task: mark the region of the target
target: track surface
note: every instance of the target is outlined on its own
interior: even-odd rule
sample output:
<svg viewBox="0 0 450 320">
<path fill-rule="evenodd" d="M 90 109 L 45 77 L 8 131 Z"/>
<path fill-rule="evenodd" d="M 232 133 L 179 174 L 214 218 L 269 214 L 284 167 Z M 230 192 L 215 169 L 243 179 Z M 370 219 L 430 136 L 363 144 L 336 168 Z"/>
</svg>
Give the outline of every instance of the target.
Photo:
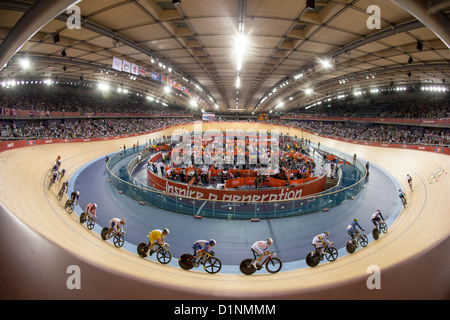
<svg viewBox="0 0 450 320">
<path fill-rule="evenodd" d="M 407 190 L 405 177 L 409 172 L 414 180 L 413 193 L 408 192 L 408 207 L 400 213 L 386 234 L 363 250 L 341 257 L 334 263 L 324 263 L 315 268 L 304 268 L 282 272 L 274 275 L 258 274 L 247 276 L 236 274 L 223 274 L 209 275 L 204 272 L 186 271 L 141 258 L 123 248 L 118 250 L 109 242 L 102 241 L 98 235 L 78 223 L 76 215 L 68 215 L 56 198 L 56 188 L 46 191 L 46 176 L 57 154 L 61 154 L 64 167 L 69 176 L 91 161 L 118 150 L 119 146 L 169 133 L 169 129 L 141 138 L 129 138 L 124 140 L 74 144 L 54 144 L 13 150 L 0 154 L 0 201 L 3 206 L 1 238 L 2 256 L 9 256 L 1 262 L 2 298 L 59 298 L 192 299 L 237 299 L 241 298 L 302 299 L 331 298 L 347 299 L 368 298 L 450 298 L 449 247 L 450 221 L 447 208 L 450 198 L 450 181 L 447 176 L 437 183 L 430 183 L 431 173 L 440 167 L 447 173 L 450 169 L 448 156 L 418 151 L 381 148 L 350 144 L 303 133 L 303 137 L 348 154 L 357 153 L 359 158 L 368 160 L 397 179 L 403 190 Z M 65 282 L 68 277 L 66 270 L 71 263 L 79 265 L 84 278 L 82 290 L 68 290 Z M 367 289 L 368 267 L 374 265 L 381 269 L 381 290 Z M 203 127 L 221 129 L 242 127 L 242 124 L 214 123 Z M 274 128 L 268 125 L 252 124 L 252 128 Z M 301 131 L 290 128 L 290 134 L 301 136 Z M 120 290 L 111 290 L 120 285 Z"/>
<path fill-rule="evenodd" d="M 95 202 L 99 206 L 97 223 L 101 226 L 107 226 L 112 217 L 126 217 L 126 240 L 130 245 L 132 252 L 136 252 L 136 246 L 141 242 L 146 241 L 149 230 L 168 227 L 172 233 L 165 239 L 171 245 L 170 250 L 175 258 L 186 252 L 191 253 L 191 247 L 195 240 L 214 238 L 219 244 L 213 249 L 224 265 L 235 266 L 225 270 L 232 273 L 239 273 L 238 264 L 250 254 L 249 249 L 255 241 L 264 240 L 268 237 L 274 238 L 274 246 L 270 248 L 285 262 L 300 261 L 290 267 L 286 263 L 283 271 L 307 265 L 301 262 L 312 248 L 311 241 L 316 234 L 329 230 L 331 234 L 330 238 L 337 248 L 344 248 L 349 237 L 346 232 L 347 226 L 356 215 L 369 237 L 373 226 L 369 219 L 376 209 L 381 209 L 385 218 L 393 217 L 387 221 L 394 222 L 396 215 L 402 210 L 395 183 L 391 178 L 373 165 L 371 169 L 370 178 L 365 187 L 354 200 L 349 200 L 327 212 L 279 219 L 264 219 L 257 223 L 248 220 L 202 219 L 194 219 L 189 215 L 177 214 L 153 207 L 141 205 L 135 201 L 130 201 L 125 195 L 121 195 L 108 181 L 103 157 L 94 161 L 78 173 L 75 179 L 74 188 L 82 193 L 78 215 L 91 202 Z M 340 255 L 346 254 L 345 248 Z M 178 265 L 174 258 L 173 265 Z M 228 209 L 228 204 L 222 204 Z"/>
</svg>

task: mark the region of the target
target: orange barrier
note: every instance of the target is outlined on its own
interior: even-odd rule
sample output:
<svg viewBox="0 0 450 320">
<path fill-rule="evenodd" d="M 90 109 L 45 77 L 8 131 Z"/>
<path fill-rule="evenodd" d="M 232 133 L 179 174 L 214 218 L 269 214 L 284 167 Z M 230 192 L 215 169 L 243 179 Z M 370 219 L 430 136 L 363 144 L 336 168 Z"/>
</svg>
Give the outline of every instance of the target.
<svg viewBox="0 0 450 320">
<path fill-rule="evenodd" d="M 266 189 L 261 189 L 251 188 L 244 190 L 237 190 L 233 188 L 247 184 L 253 186 L 255 177 L 243 177 L 235 179 L 230 179 L 225 182 L 225 189 L 213 189 L 180 183 L 175 181 L 168 180 L 158 176 L 151 171 L 147 170 L 148 176 L 148 180 L 152 186 L 161 191 L 171 194 L 206 200 L 233 201 L 253 202 L 289 200 L 317 193 L 323 191 L 326 179 L 326 175 L 316 179 L 304 183 L 300 185 L 285 187 L 286 181 L 272 178 L 263 184 L 269 186 L 273 186 L 276 188 Z"/>
<path fill-rule="evenodd" d="M 302 179 L 290 180 L 289 183 L 290 186 L 297 186 L 307 182 L 313 181 L 319 178 L 317 177 L 308 177 L 310 178 Z"/>
</svg>

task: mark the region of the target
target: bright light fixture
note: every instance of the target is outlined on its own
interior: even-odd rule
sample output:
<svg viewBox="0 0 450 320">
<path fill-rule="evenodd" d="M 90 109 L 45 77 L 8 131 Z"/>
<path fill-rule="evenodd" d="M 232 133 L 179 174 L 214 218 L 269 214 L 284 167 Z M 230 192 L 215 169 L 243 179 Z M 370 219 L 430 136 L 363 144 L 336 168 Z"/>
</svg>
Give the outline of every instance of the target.
<svg viewBox="0 0 450 320">
<path fill-rule="evenodd" d="M 99 90 L 104 92 L 109 91 L 110 88 L 109 85 L 108 85 L 104 83 L 98 83 L 98 88 Z"/>
<path fill-rule="evenodd" d="M 320 60 L 320 64 L 321 64 L 323 68 L 328 69 L 331 67 L 331 62 L 328 60 Z"/>
<path fill-rule="evenodd" d="M 236 62 L 236 68 L 238 72 L 242 69 L 242 65 L 243 61 L 247 48 L 248 44 L 248 40 L 246 36 L 242 33 L 239 33 L 235 40 L 234 51 Z"/>
<path fill-rule="evenodd" d="M 20 63 L 23 69 L 27 69 L 29 68 L 31 64 L 29 59 L 25 58 L 21 60 L 20 59 Z"/>
</svg>

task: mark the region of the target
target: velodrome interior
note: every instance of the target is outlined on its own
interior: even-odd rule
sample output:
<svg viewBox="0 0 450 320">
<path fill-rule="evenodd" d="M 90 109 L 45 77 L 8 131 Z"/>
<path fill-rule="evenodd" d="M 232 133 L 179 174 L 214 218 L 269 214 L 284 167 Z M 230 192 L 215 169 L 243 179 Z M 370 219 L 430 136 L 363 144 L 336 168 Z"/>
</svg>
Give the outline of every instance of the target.
<svg viewBox="0 0 450 320">
<path fill-rule="evenodd" d="M 193 129 L 192 119 L 213 113 L 223 121 L 203 123 L 203 127 L 222 130 L 241 128 L 287 130 L 282 120 L 291 121 L 293 117 L 318 117 L 319 122 L 327 110 L 334 121 L 350 121 L 339 115 L 339 103 L 330 103 L 330 110 L 319 108 L 320 104 L 341 95 L 351 95 L 345 101 L 377 100 L 368 93 L 387 91 L 386 101 L 397 93 L 402 100 L 408 95 L 421 98 L 436 94 L 448 102 L 449 46 L 449 1 L 379 1 L 381 19 L 379 28 L 369 29 L 367 22 L 372 15 L 366 11 L 372 1 L 314 1 L 315 9 L 307 8 L 307 1 L 211 1 L 183 0 L 179 2 L 140 0 L 131 2 L 113 0 L 85 1 L 58 1 L 58 5 L 49 5 L 44 1 L 0 1 L 0 80 L 2 93 L 29 89 L 32 81 L 47 81 L 35 86 L 45 92 L 55 89 L 75 95 L 88 89 L 115 91 L 110 97 L 116 97 L 126 88 L 128 95 L 153 98 L 143 118 L 187 118 L 184 128 Z M 77 214 L 68 215 L 56 197 L 57 189 L 47 190 L 48 174 L 57 154 L 61 156 L 68 180 L 72 179 L 93 162 L 115 153 L 123 146 L 171 135 L 175 126 L 150 133 L 101 141 L 63 143 L 57 139 L 48 143 L 1 149 L 0 158 L 1 250 L 3 258 L 1 262 L 1 299 L 165 299 L 169 300 L 214 299 L 448 299 L 450 295 L 450 247 L 448 210 L 450 183 L 448 176 L 436 182 L 433 172 L 449 172 L 448 145 L 439 146 L 440 152 L 350 142 L 294 127 L 288 128 L 289 135 L 303 137 L 316 144 L 368 161 L 407 193 L 408 206 L 402 207 L 395 195 L 388 197 L 395 200 L 388 233 L 351 255 L 342 255 L 334 263 L 322 263 L 317 267 L 288 268 L 276 274 L 261 273 L 250 276 L 229 272 L 211 275 L 204 272 L 182 270 L 175 265 L 163 265 L 148 259 L 143 259 L 127 248 L 118 248 L 78 222 Z M 232 49 L 234 37 L 239 35 L 239 28 L 248 35 L 250 48 L 238 69 Z M 146 77 L 113 69 L 113 57 L 145 66 Z M 69 290 L 67 267 L 75 265 L 82 270 L 82 290 Z M 66 21 L 72 16 L 64 11 L 73 5 L 79 6 L 83 17 L 80 29 L 69 29 Z M 373 265 L 381 269 L 381 289 L 369 289 L 367 283 Z M 183 215 L 183 221 L 196 230 L 215 224 L 214 220 L 196 219 Z M 172 79 L 190 92 L 174 88 L 167 91 L 160 78 L 152 78 L 151 72 Z M 3 121 L 29 121 L 29 115 L 1 114 Z M 449 125 L 442 118 L 439 124 L 418 123 L 445 132 Z M 409 192 L 405 174 L 412 174 L 415 188 Z M 175 228 L 180 234 L 173 246 L 177 253 L 183 237 L 181 228 Z M 248 228 L 266 228 L 266 221 L 248 223 Z M 78 117 L 85 120 L 103 119 L 100 113 Z M 134 110 L 124 110 L 124 114 L 111 118 L 128 119 Z M 267 114 L 270 121 L 257 121 L 258 114 Z M 57 115 L 54 120 L 73 119 L 72 115 Z M 434 92 L 420 92 L 425 87 L 440 88 Z M 332 210 L 310 215 L 333 215 Z M 4 138 L 10 144 L 20 140 Z M 24 69 L 24 59 L 32 65 Z"/>
</svg>

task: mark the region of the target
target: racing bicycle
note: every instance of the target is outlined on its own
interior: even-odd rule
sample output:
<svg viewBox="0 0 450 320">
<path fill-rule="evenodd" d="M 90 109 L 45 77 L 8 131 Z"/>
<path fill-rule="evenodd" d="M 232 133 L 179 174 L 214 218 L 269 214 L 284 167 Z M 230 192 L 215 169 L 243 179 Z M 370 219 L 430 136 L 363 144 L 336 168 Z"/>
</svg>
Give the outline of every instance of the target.
<svg viewBox="0 0 450 320">
<path fill-rule="evenodd" d="M 156 252 L 156 256 L 158 261 L 162 264 L 167 264 L 171 261 L 172 257 L 172 256 L 171 252 L 167 249 L 170 245 L 166 243 L 164 245 L 156 244 L 157 248 L 151 250 L 149 255 L 151 255 Z M 148 249 L 149 251 L 149 244 L 142 242 L 137 247 L 137 251 L 138 255 L 144 258 L 147 257 Z"/>
<path fill-rule="evenodd" d="M 118 248 L 122 247 L 124 244 L 124 238 L 123 234 L 114 228 L 114 229 L 107 237 L 107 233 L 109 229 L 108 227 L 104 227 L 101 232 L 101 238 L 104 240 L 108 240 L 112 238 L 113 240 L 113 244 Z"/>
<path fill-rule="evenodd" d="M 95 224 L 95 220 L 91 217 L 90 216 L 87 220 L 85 212 L 82 212 L 80 215 L 79 219 L 81 224 L 86 223 L 88 229 L 91 230 L 94 228 Z"/>
<path fill-rule="evenodd" d="M 319 248 L 318 248 L 313 244 L 315 250 L 308 253 L 306 257 L 306 262 L 309 267 L 314 267 L 318 265 L 324 258 L 325 257 L 328 261 L 333 262 L 338 258 L 338 250 L 334 247 L 327 244 L 324 250 L 323 256 L 320 252 Z"/>
<path fill-rule="evenodd" d="M 69 199 L 69 200 L 66 201 L 65 206 L 66 211 L 70 214 L 74 211 L 74 206 L 73 201 Z"/>
<path fill-rule="evenodd" d="M 205 252 L 205 254 L 198 262 L 195 258 L 195 251 L 193 255 L 187 253 L 182 255 L 181 255 L 178 261 L 180 267 L 185 270 L 189 270 L 195 267 L 195 268 L 203 265 L 204 270 L 209 273 L 214 274 L 220 271 L 222 266 L 221 262 L 218 258 L 214 257 L 215 253 L 212 251 L 209 253 Z"/>
<path fill-rule="evenodd" d="M 368 243 L 368 237 L 364 234 L 360 233 L 357 238 L 358 239 L 353 238 L 349 240 L 346 244 L 346 248 L 347 252 L 351 254 L 352 253 L 361 245 L 362 247 L 366 247 Z"/>
<path fill-rule="evenodd" d="M 266 270 L 270 273 L 276 273 L 280 271 L 282 267 L 282 261 L 279 257 L 275 257 L 276 253 L 275 252 L 270 254 L 263 260 L 261 264 L 256 266 L 256 269 L 253 264 L 257 259 L 260 256 L 255 250 L 251 249 L 254 256 L 253 259 L 249 258 L 245 259 L 241 262 L 239 267 L 241 272 L 246 275 L 250 275 L 254 273 L 258 270 L 260 270 L 265 266 Z"/>
<path fill-rule="evenodd" d="M 388 229 L 388 228 L 387 224 L 383 221 L 381 222 L 377 222 L 377 226 L 372 230 L 372 235 L 374 240 L 378 240 L 379 237 L 381 233 L 387 233 Z"/>
</svg>

